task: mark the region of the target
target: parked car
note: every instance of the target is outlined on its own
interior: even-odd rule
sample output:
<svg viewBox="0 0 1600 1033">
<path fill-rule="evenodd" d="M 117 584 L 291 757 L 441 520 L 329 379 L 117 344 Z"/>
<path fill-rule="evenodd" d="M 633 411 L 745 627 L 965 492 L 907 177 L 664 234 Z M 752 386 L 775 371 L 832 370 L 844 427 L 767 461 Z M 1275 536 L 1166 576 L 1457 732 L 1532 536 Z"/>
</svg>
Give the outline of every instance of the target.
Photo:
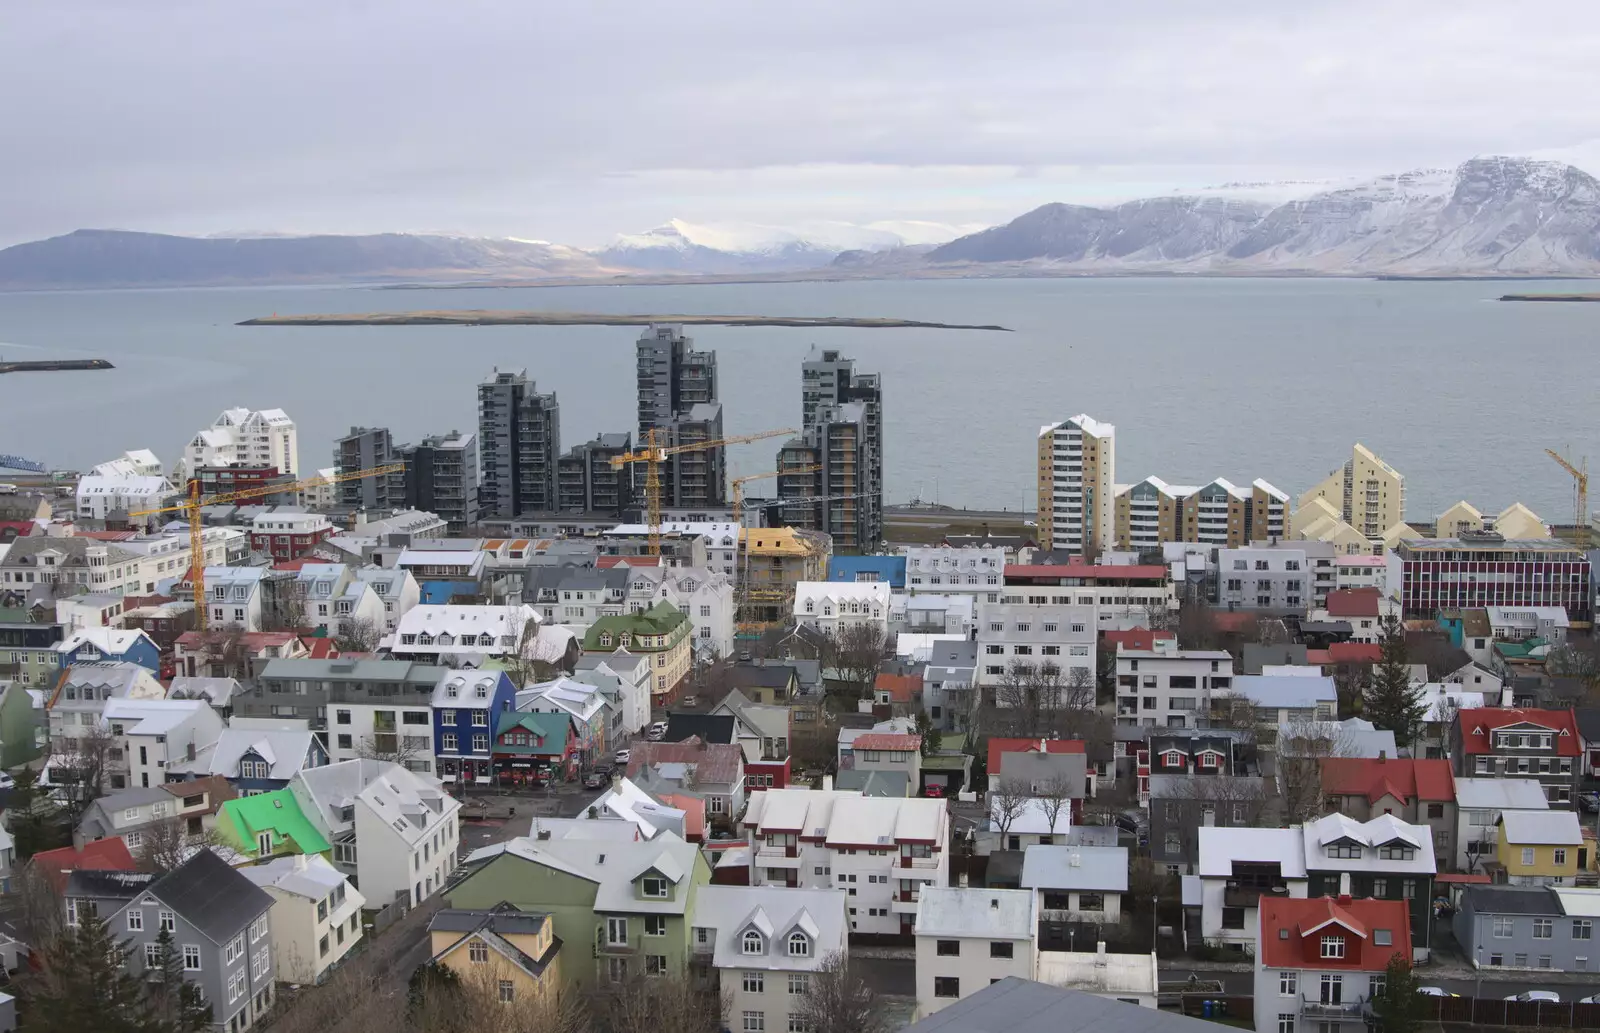
<svg viewBox="0 0 1600 1033">
<path fill-rule="evenodd" d="M 1459 997 L 1459 994 L 1448 992 L 1437 986 L 1418 986 L 1417 993 L 1425 996 L 1442 997 Z"/>
<path fill-rule="evenodd" d="M 698 707 L 700 702 L 697 696 L 692 695 L 683 698 L 681 701 L 681 706 L 688 708 Z"/>
<path fill-rule="evenodd" d="M 936 799 L 945 797 L 945 787 L 940 784 L 929 784 L 924 787 L 923 795 L 928 798 L 934 798 Z"/>
<path fill-rule="evenodd" d="M 1577 801 L 1581 810 L 1590 813 L 1594 813 L 1600 810 L 1600 793 L 1592 792 L 1579 794 Z"/>
<path fill-rule="evenodd" d="M 0 790 L 6 790 L 15 788 L 15 779 L 8 773 L 4 772 L 0 772 Z"/>
<path fill-rule="evenodd" d="M 1504 1001 L 1532 1001 L 1554 1003 L 1560 1003 L 1560 997 L 1556 992 L 1541 990 L 1530 990 L 1522 993 L 1503 997 Z"/>
<path fill-rule="evenodd" d="M 1600 995 L 1593 995 L 1591 996 L 1582 998 L 1577 1001 L 1577 1003 L 1584 1004 L 1600 1004 Z"/>
<path fill-rule="evenodd" d="M 656 722 L 649 726 L 646 732 L 647 738 L 653 741 L 659 741 L 665 734 L 667 730 L 667 722 Z"/>
<path fill-rule="evenodd" d="M 597 789 L 604 788 L 608 781 L 608 777 L 597 770 L 589 773 L 583 780 L 583 787 L 586 789 Z"/>
<path fill-rule="evenodd" d="M 619 766 L 625 766 L 629 761 L 631 755 L 629 749 L 621 749 L 616 752 L 615 757 L 615 763 Z"/>
</svg>

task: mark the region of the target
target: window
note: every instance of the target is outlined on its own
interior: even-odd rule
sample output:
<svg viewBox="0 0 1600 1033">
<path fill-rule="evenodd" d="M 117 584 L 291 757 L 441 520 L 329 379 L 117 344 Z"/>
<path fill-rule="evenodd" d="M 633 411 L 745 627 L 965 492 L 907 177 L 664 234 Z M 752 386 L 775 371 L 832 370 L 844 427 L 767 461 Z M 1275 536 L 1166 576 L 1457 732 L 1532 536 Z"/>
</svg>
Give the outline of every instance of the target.
<svg viewBox="0 0 1600 1033">
<path fill-rule="evenodd" d="M 641 889 L 644 896 L 654 898 L 666 898 L 668 894 L 668 882 L 664 877 L 648 876 L 641 880 Z"/>
<path fill-rule="evenodd" d="M 1515 967 L 1524 968 L 1528 967 L 1528 955 L 1525 953 L 1518 953 L 1514 955 L 1514 963 Z"/>
<path fill-rule="evenodd" d="M 757 971 L 744 971 L 742 982 L 742 990 L 747 993 L 764 993 L 764 973 Z"/>
<path fill-rule="evenodd" d="M 514 1001 L 515 995 L 514 983 L 509 980 L 498 980 L 498 998 L 501 1003 L 510 1003 Z"/>
<path fill-rule="evenodd" d="M 791 973 L 788 977 L 788 993 L 792 996 L 804 995 L 809 992 L 809 974 L 801 973 Z"/>
<path fill-rule="evenodd" d="M 469 961 L 474 964 L 480 964 L 487 963 L 488 959 L 488 947 L 486 943 L 480 940 L 475 940 L 469 944 L 468 953 Z"/>
<path fill-rule="evenodd" d="M 1342 859 L 1359 859 L 1362 855 L 1362 846 L 1348 841 L 1341 841 L 1330 845 L 1326 849 L 1326 853 L 1329 858 Z"/>
<path fill-rule="evenodd" d="M 788 941 L 788 954 L 792 957 L 809 957 L 811 953 L 811 943 L 806 934 L 797 931 L 790 935 Z"/>
<path fill-rule="evenodd" d="M 1560 866 L 1566 864 L 1567 852 L 1566 848 L 1554 848 L 1552 860 L 1554 865 Z"/>
<path fill-rule="evenodd" d="M 1342 974 L 1324 973 L 1320 979 L 1321 1002 L 1325 1004 L 1337 1004 L 1342 1003 L 1342 990 L 1343 978 Z"/>
<path fill-rule="evenodd" d="M 1013 958 L 1013 946 L 1012 942 L 991 941 L 989 946 L 990 948 L 990 957 L 996 959 L 1009 959 Z"/>
<path fill-rule="evenodd" d="M 141 910 L 136 907 L 127 910 L 127 927 L 128 931 L 143 931 L 143 914 Z"/>
<path fill-rule="evenodd" d="M 336 723 L 340 725 L 350 725 L 352 720 L 352 712 L 347 709 L 340 709 L 336 711 Z"/>
<path fill-rule="evenodd" d="M 960 997 L 959 986 L 959 977 L 934 977 L 934 996 L 938 998 L 956 998 Z"/>
<path fill-rule="evenodd" d="M 936 952 L 937 956 L 945 956 L 956 957 L 960 956 L 960 944 L 958 940 L 939 940 L 936 944 Z"/>
<path fill-rule="evenodd" d="M 745 933 L 742 940 L 742 952 L 747 955 L 761 955 L 764 951 L 764 943 L 762 935 L 758 931 L 750 930 Z"/>
<path fill-rule="evenodd" d="M 1572 922 L 1572 931 L 1571 935 L 1573 940 L 1588 940 L 1592 939 L 1592 921 L 1588 919 L 1574 919 Z"/>
<path fill-rule="evenodd" d="M 1427 817 L 1430 819 L 1440 819 L 1444 817 L 1444 807 L 1442 803 L 1430 803 L 1427 807 Z"/>
<path fill-rule="evenodd" d="M 1541 955 L 1538 959 L 1537 967 L 1543 969 L 1548 969 L 1552 968 L 1552 955 Z"/>
<path fill-rule="evenodd" d="M 159 964 L 159 944 L 153 943 L 146 943 L 144 947 L 145 965 L 147 969 L 155 969 Z"/>
<path fill-rule="evenodd" d="M 1532 866 L 1535 862 L 1535 848 L 1522 848 L 1521 853 L 1521 863 L 1525 866 Z"/>
<path fill-rule="evenodd" d="M 628 939 L 627 919 L 622 917 L 608 917 L 606 931 L 606 943 L 610 945 L 627 945 Z"/>
<path fill-rule="evenodd" d="M 1373 934 L 1373 941 L 1376 946 L 1391 946 L 1393 941 L 1392 935 L 1392 931 L 1387 929 L 1376 929 Z"/>
<path fill-rule="evenodd" d="M 183 959 L 183 967 L 185 971 L 201 971 L 201 955 L 200 948 L 195 945 L 184 945 L 182 949 Z"/>
<path fill-rule="evenodd" d="M 645 936 L 666 936 L 667 928 L 666 917 L 659 915 L 649 915 L 645 917 L 644 928 Z"/>
<path fill-rule="evenodd" d="M 1280 971 L 1279 976 L 1279 991 L 1281 997 L 1295 997 L 1298 993 L 1298 973 L 1294 971 Z"/>
<path fill-rule="evenodd" d="M 743 1011 L 742 1016 L 744 1033 L 765 1033 L 764 1013 L 759 1011 Z"/>
<path fill-rule="evenodd" d="M 1279 1013 L 1277 1019 L 1277 1033 L 1295 1033 L 1295 1017 L 1293 1013 Z"/>
<path fill-rule="evenodd" d="M 1345 944 L 1342 937 L 1336 935 L 1322 936 L 1320 943 L 1321 950 L 1320 957 L 1327 959 L 1341 959 L 1345 957 Z"/>
<path fill-rule="evenodd" d="M 1084 892 L 1079 894 L 1079 911 L 1090 912 L 1104 912 L 1104 894 Z"/>
<path fill-rule="evenodd" d="M 1536 918 L 1533 922 L 1533 938 L 1538 939 L 1551 939 L 1553 936 L 1553 920 L 1546 918 Z"/>
<path fill-rule="evenodd" d="M 1384 878 L 1374 878 L 1372 885 L 1372 896 L 1376 898 L 1386 898 L 1388 894 L 1388 880 Z"/>
<path fill-rule="evenodd" d="M 1511 917 L 1497 916 L 1493 920 L 1493 936 L 1496 938 L 1509 938 L 1513 935 L 1514 929 L 1514 921 Z"/>
<path fill-rule="evenodd" d="M 158 913 L 159 931 L 175 932 L 175 916 L 173 912 L 163 910 Z"/>
<path fill-rule="evenodd" d="M 1492 953 L 1489 957 L 1489 965 L 1492 967 L 1499 967 L 1503 965 L 1503 954 L 1499 953 Z"/>
</svg>

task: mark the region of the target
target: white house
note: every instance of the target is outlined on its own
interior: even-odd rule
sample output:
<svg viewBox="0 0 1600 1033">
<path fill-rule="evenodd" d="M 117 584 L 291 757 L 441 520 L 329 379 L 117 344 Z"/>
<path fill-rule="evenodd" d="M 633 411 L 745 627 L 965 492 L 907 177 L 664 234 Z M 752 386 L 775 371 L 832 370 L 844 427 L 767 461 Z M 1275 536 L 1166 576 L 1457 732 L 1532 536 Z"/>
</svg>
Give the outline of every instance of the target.
<svg viewBox="0 0 1600 1033">
<path fill-rule="evenodd" d="M 105 521 L 113 512 L 125 516 L 130 513 L 162 508 L 175 493 L 167 480 L 160 476 L 122 476 L 88 475 L 79 479 L 76 492 L 76 516 L 82 520 Z"/>
<path fill-rule="evenodd" d="M 125 776 L 127 786 L 148 787 L 209 769 L 209 755 L 220 738 L 224 726 L 221 718 L 207 701 L 166 699 L 112 699 L 105 704 L 102 720 L 122 752 L 122 760 L 108 763 L 107 769 L 112 775 L 114 784 L 117 775 Z"/>
<path fill-rule="evenodd" d="M 390 638 L 392 656 L 407 659 L 422 660 L 451 655 L 479 660 L 515 654 L 527 635 L 535 633 L 541 618 L 530 605 L 500 606 L 440 604 L 420 604 L 401 616 L 395 634 Z"/>
<path fill-rule="evenodd" d="M 362 937 L 361 911 L 367 900 L 350 882 L 349 877 L 320 855 L 292 855 L 237 870 L 274 899 L 270 933 L 275 961 L 275 978 L 280 982 L 304 985 L 320 984 L 332 969 L 348 955 Z"/>
<path fill-rule="evenodd" d="M 243 408 L 231 408 L 223 411 L 210 427 L 203 429 L 190 439 L 185 448 L 182 463 L 184 477 L 200 466 L 271 466 L 281 474 L 295 476 L 299 474 L 296 426 L 281 408 L 254 411 Z"/>
<path fill-rule="evenodd" d="M 1227 651 L 1179 650 L 1175 640 L 1155 640 L 1153 650 L 1134 650 L 1118 647 L 1116 662 L 1116 723 L 1125 726 L 1166 727 L 1200 727 L 1200 719 L 1208 717 L 1213 694 L 1232 691 L 1233 681 L 1232 657 Z"/>
<path fill-rule="evenodd" d="M 980 603 L 977 624 L 978 666 L 977 679 L 984 696 L 1005 707 L 1015 702 L 994 694 L 994 687 L 1003 684 L 1014 669 L 1048 665 L 1059 669 L 1064 684 L 1085 686 L 1092 699 L 1097 653 L 1097 605 L 1018 602 Z"/>
<path fill-rule="evenodd" d="M 729 657 L 734 651 L 735 598 L 733 578 L 718 568 L 640 567 L 629 571 L 628 607 L 631 612 L 640 612 L 663 600 L 690 617 L 693 626 L 694 646 L 697 654 Z"/>
<path fill-rule="evenodd" d="M 106 706 L 113 699 L 133 699 L 156 700 L 165 698 L 166 690 L 149 670 L 136 664 L 112 661 L 73 664 L 46 697 L 49 735 L 53 750 L 58 754 L 73 752 L 72 741 L 82 738 L 100 724 Z"/>
<path fill-rule="evenodd" d="M 1254 705 L 1258 721 L 1275 727 L 1286 723 L 1312 720 L 1324 721 L 1333 719 L 1337 715 L 1338 699 L 1333 678 L 1324 676 L 1242 675 L 1234 678 L 1232 684 L 1233 694 L 1248 700 Z"/>
<path fill-rule="evenodd" d="M 1074 990 L 1150 1009 L 1158 1009 L 1159 975 L 1158 961 L 1155 953 L 1145 954 L 1108 953 L 1102 940 L 1095 951 L 1040 952 L 1037 980 L 1048 985 Z"/>
<path fill-rule="evenodd" d="M 383 630 L 390 633 L 397 628 L 400 618 L 420 603 L 420 587 L 408 569 L 367 566 L 354 569 L 354 576 L 369 585 L 383 605 Z"/>
<path fill-rule="evenodd" d="M 1201 913 L 1201 939 L 1208 944 L 1218 942 L 1241 950 L 1254 949 L 1261 896 L 1306 897 L 1309 888 L 1303 835 L 1300 827 L 1275 829 L 1204 827 L 1199 829 L 1197 876 L 1200 885 Z"/>
<path fill-rule="evenodd" d="M 1114 924 L 1120 921 L 1123 898 L 1128 889 L 1129 860 L 1127 847 L 1031 845 L 1025 849 L 1020 885 L 1038 896 L 1037 909 L 1042 920 L 1064 922 L 1097 922 Z"/>
<path fill-rule="evenodd" d="M 97 464 L 89 470 L 89 474 L 96 475 L 118 477 L 135 476 L 151 476 L 160 477 L 164 475 L 163 464 L 153 451 L 146 449 L 126 450 L 122 455 L 112 460 Z"/>
<path fill-rule="evenodd" d="M 1006 560 L 1005 549 L 997 547 L 970 547 L 931 546 L 902 548 L 901 552 L 906 558 L 906 592 L 916 594 L 924 592 L 971 595 L 975 601 L 998 602 L 1003 583 Z"/>
<path fill-rule="evenodd" d="M 796 582 L 793 614 L 796 624 L 836 636 L 853 626 L 868 626 L 887 636 L 891 588 L 887 582 L 803 582 Z"/>
<path fill-rule="evenodd" d="M 917 1017 L 925 1017 L 1006 977 L 1035 979 L 1038 919 L 1035 894 L 1030 890 L 987 889 L 929 886 L 922 889 L 915 920 Z"/>
<path fill-rule="evenodd" d="M 847 950 L 846 894 L 842 890 L 819 889 L 802 890 L 728 885 L 703 885 L 696 888 L 689 915 L 691 961 L 715 967 L 726 1005 L 723 1027 L 727 1030 L 776 1033 L 797 1029 L 798 1003 L 810 990 L 812 976 L 832 954 Z"/>
<path fill-rule="evenodd" d="M 1560 606 L 1529 606 L 1525 607 L 1489 607 L 1485 610 L 1493 638 L 1497 640 L 1519 641 L 1531 638 L 1541 638 L 1552 644 L 1560 644 L 1566 641 L 1570 623 L 1567 608 Z"/>
<path fill-rule="evenodd" d="M 1500 819 L 1505 813 L 1521 811 L 1549 811 L 1549 804 L 1540 785 L 1534 779 L 1456 777 L 1454 781 L 1457 807 L 1457 823 L 1455 868 L 1462 872 L 1481 873 L 1484 863 L 1496 861 Z"/>
<path fill-rule="evenodd" d="M 1406 957 L 1411 944 L 1407 902 L 1400 900 L 1321 897 L 1306 899 L 1262 900 L 1257 926 L 1250 929 L 1250 937 L 1262 945 L 1252 967 L 1256 1033 L 1292 1033 L 1325 1030 L 1332 1033 L 1365 1029 L 1366 1009 L 1385 984 L 1388 963 L 1397 955 Z"/>
<path fill-rule="evenodd" d="M 867 798 L 858 792 L 785 788 L 752 793 L 741 825 L 751 841 L 750 885 L 783 885 L 810 889 L 837 888 L 847 891 L 851 929 L 862 933 L 889 934 L 911 932 L 918 895 L 924 886 L 948 884 L 949 817 L 943 800 L 918 798 Z"/>
<path fill-rule="evenodd" d="M 976 627 L 977 596 L 970 594 L 918 594 L 896 594 L 891 598 L 890 623 L 894 631 L 916 634 L 947 634 L 965 638 L 970 636 Z"/>
<path fill-rule="evenodd" d="M 625 735 L 632 736 L 639 734 L 651 721 L 652 668 L 648 657 L 631 653 L 620 647 L 611 654 L 586 654 L 580 657 L 575 666 L 575 674 L 578 679 L 597 686 L 609 694 L 613 691 L 620 695 L 621 705 L 620 724 Z"/>
<path fill-rule="evenodd" d="M 331 702 L 324 707 L 324 725 L 330 732 L 328 747 L 330 763 L 356 759 L 364 754 L 389 752 L 376 750 L 379 735 L 394 735 L 397 748 L 392 755 L 412 771 L 431 772 L 436 754 L 432 697 L 425 697 L 405 703 L 381 696 L 363 701 Z"/>
<path fill-rule="evenodd" d="M 208 566 L 204 572 L 209 625 L 216 627 L 236 627 L 245 631 L 262 631 L 263 590 L 261 583 L 267 569 L 258 567 Z"/>
<path fill-rule="evenodd" d="M 302 565 L 296 576 L 296 587 L 302 594 L 306 625 L 322 630 L 329 637 L 339 636 L 348 625 L 364 626 L 380 634 L 386 630 L 387 619 L 383 601 L 369 583 L 356 577 L 352 569 L 343 564 L 309 562 Z"/>
<path fill-rule="evenodd" d="M 354 818 L 357 880 L 372 901 L 381 904 L 406 896 L 414 907 L 439 890 L 456 866 L 459 852 L 459 802 L 449 795 L 437 779 L 406 770 L 398 765 L 385 765 L 381 774 L 371 780 L 356 797 Z"/>
<path fill-rule="evenodd" d="M 1018 799 L 1006 793 L 989 792 L 987 827 L 977 833 L 977 852 L 985 856 L 996 850 L 1025 850 L 1036 845 L 1051 845 L 1065 840 L 1072 828 L 1070 801 L 1063 801 L 1053 820 L 1045 801 L 1038 798 Z"/>
</svg>

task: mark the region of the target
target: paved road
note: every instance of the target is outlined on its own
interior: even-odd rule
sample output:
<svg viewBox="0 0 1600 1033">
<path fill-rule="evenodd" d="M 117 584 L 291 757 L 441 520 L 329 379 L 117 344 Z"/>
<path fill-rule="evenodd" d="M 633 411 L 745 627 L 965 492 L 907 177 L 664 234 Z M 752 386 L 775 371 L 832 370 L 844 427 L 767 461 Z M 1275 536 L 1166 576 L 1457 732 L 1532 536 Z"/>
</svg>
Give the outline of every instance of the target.
<svg viewBox="0 0 1600 1033">
<path fill-rule="evenodd" d="M 1551 990 L 1568 1002 L 1600 992 L 1600 973 L 1596 973 L 1592 985 L 1576 982 L 1541 981 L 1535 978 L 1517 979 L 1485 978 L 1481 985 L 1481 995 L 1486 998 L 1500 998 L 1531 990 Z M 1254 992 L 1253 974 L 1246 972 L 1215 971 L 1184 965 L 1170 965 L 1163 963 L 1160 970 L 1161 980 L 1165 982 L 1187 979 L 1191 972 L 1201 979 L 1221 979 L 1227 993 L 1247 995 Z M 1422 985 L 1436 986 L 1449 992 L 1467 996 L 1478 996 L 1478 980 L 1432 977 L 1424 967 L 1417 972 Z"/>
</svg>

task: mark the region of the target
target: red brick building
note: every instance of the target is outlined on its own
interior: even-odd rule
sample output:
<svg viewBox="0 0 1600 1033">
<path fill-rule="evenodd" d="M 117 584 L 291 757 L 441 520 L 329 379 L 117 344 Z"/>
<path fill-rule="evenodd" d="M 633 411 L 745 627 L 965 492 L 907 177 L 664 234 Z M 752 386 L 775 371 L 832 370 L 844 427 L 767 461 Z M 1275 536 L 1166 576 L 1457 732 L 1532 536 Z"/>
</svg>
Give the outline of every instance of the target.
<svg viewBox="0 0 1600 1033">
<path fill-rule="evenodd" d="M 250 536 L 251 548 L 276 560 L 290 560 L 304 557 L 318 544 L 334 534 L 335 528 L 325 515 L 308 513 L 275 512 L 262 514 L 254 518 Z"/>
</svg>

